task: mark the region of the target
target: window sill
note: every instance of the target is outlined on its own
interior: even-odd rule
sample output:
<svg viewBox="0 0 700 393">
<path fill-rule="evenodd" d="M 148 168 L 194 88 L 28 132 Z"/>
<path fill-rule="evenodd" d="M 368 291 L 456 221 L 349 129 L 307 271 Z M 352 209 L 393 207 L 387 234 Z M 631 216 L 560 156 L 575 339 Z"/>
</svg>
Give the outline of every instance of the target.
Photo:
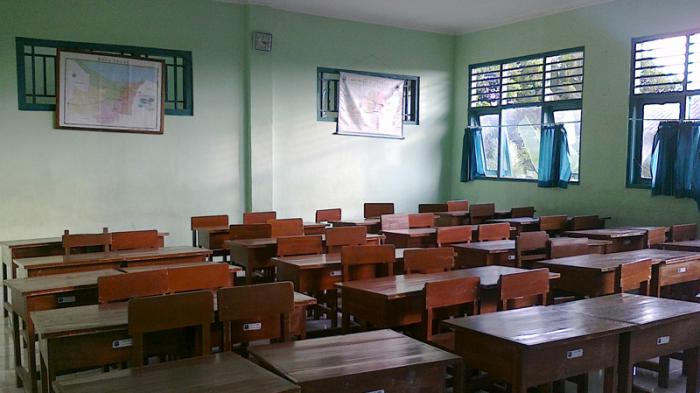
<svg viewBox="0 0 700 393">
<path fill-rule="evenodd" d="M 493 177 L 489 177 L 483 176 L 482 177 L 478 177 L 474 179 L 476 180 L 497 181 L 509 182 L 524 183 L 537 183 L 538 181 L 539 180 L 533 179 L 528 179 L 508 178 L 500 177 L 502 178 Z M 580 185 L 580 180 L 578 181 L 571 181 L 567 184 L 572 185 Z"/>
</svg>

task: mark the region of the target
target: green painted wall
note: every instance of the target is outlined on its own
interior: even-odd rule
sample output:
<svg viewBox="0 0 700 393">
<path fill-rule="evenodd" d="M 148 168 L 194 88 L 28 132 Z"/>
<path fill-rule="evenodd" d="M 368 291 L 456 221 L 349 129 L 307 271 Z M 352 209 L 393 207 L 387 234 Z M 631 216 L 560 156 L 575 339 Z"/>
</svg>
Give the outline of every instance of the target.
<svg viewBox="0 0 700 393">
<path fill-rule="evenodd" d="M 663 224 L 699 221 L 700 215 L 694 201 L 669 197 L 650 197 L 650 191 L 625 188 L 627 145 L 627 127 L 631 38 L 680 31 L 700 27 L 700 3 L 696 0 L 620 0 L 614 2 L 465 35 L 458 38 L 455 66 L 454 124 L 452 157 L 451 198 L 466 198 L 472 201 L 495 201 L 498 207 L 505 208 L 515 205 L 535 205 L 539 214 L 560 213 L 580 214 L 597 213 L 614 217 L 610 225 Z M 586 46 L 585 68 L 581 164 L 581 184 L 565 190 L 537 188 L 535 184 L 506 181 L 477 180 L 467 184 L 459 182 L 461 143 L 467 112 L 467 77 L 469 64 L 477 63 L 573 47 Z"/>
</svg>

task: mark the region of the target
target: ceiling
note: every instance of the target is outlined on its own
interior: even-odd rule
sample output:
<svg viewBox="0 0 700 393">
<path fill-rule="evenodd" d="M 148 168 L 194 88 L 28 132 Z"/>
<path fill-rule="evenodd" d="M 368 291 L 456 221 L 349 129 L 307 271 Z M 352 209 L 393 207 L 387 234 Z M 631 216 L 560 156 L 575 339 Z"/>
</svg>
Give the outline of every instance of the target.
<svg viewBox="0 0 700 393">
<path fill-rule="evenodd" d="M 612 1 L 613 0 L 218 0 L 233 3 L 263 5 L 277 9 L 306 14 L 426 31 L 453 34 L 458 34 L 476 31 L 520 21 L 563 12 L 574 9 Z"/>
</svg>

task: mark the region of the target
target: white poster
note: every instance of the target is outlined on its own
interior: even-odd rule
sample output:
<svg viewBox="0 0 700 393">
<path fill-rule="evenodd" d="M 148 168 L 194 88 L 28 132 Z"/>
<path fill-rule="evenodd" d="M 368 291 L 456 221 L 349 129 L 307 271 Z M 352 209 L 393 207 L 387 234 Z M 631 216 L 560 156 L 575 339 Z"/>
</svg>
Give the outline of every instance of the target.
<svg viewBox="0 0 700 393">
<path fill-rule="evenodd" d="M 404 80 L 341 72 L 340 77 L 338 95 L 339 99 L 338 114 L 338 123 L 337 134 L 343 134 L 403 138 L 403 102 Z"/>
</svg>

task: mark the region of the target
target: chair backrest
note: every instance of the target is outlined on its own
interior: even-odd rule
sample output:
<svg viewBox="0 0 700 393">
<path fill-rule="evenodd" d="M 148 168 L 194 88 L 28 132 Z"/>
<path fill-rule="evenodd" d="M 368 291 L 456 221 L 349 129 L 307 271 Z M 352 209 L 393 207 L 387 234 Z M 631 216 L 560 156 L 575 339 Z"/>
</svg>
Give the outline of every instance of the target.
<svg viewBox="0 0 700 393">
<path fill-rule="evenodd" d="M 557 238 L 547 240 L 547 258 L 551 259 L 590 254 L 587 238 Z"/>
<path fill-rule="evenodd" d="M 691 240 L 695 240 L 697 236 L 697 224 L 679 224 L 671 226 L 671 241 L 675 242 Z"/>
<path fill-rule="evenodd" d="M 448 211 L 468 211 L 469 209 L 469 202 L 466 200 L 457 200 L 453 201 L 447 201 L 447 203 Z"/>
<path fill-rule="evenodd" d="M 288 219 L 272 219 L 267 222 L 270 224 L 271 230 L 271 237 L 275 238 L 283 236 L 299 236 L 304 235 L 304 229 L 303 220 L 300 218 L 292 218 Z"/>
<path fill-rule="evenodd" d="M 570 230 L 580 230 L 599 229 L 603 227 L 603 223 L 600 219 L 598 215 L 589 215 L 587 216 L 575 216 L 571 219 L 570 226 Z"/>
<path fill-rule="evenodd" d="M 408 249 L 404 251 L 404 274 L 420 273 L 425 274 L 442 272 L 451 270 L 454 266 L 455 257 L 453 248 L 448 247 L 442 248 Z"/>
<path fill-rule="evenodd" d="M 436 319 L 435 311 L 449 307 L 472 305 L 472 314 L 478 313 L 478 300 L 479 294 L 480 278 L 478 277 L 466 277 L 441 281 L 427 282 L 423 290 L 424 302 L 424 309 L 422 321 L 424 335 L 423 339 L 427 341 L 433 336 L 435 319 Z M 444 315 L 440 314 L 438 319 L 444 319 Z"/>
<path fill-rule="evenodd" d="M 229 287 L 233 285 L 232 278 L 228 264 L 224 263 L 202 263 L 195 266 L 171 267 L 167 267 L 167 272 L 168 288 L 170 293 L 174 293 L 201 290 L 214 290 L 224 287 Z"/>
<path fill-rule="evenodd" d="M 271 220 L 277 219 L 275 211 L 266 211 L 264 212 L 245 212 L 243 215 L 243 224 L 263 224 L 267 223 Z"/>
<path fill-rule="evenodd" d="M 249 239 L 264 238 L 268 238 L 272 237 L 271 228 L 270 224 L 264 223 L 266 224 L 237 224 L 229 226 L 229 240 L 240 240 Z"/>
<path fill-rule="evenodd" d="M 548 232 L 551 235 L 559 234 L 566 229 L 566 223 L 569 218 L 565 215 L 552 215 L 548 216 L 539 216 L 539 230 Z"/>
<path fill-rule="evenodd" d="M 511 208 L 510 212 L 512 218 L 527 217 L 533 217 L 535 212 L 535 208 L 531 206 L 527 206 L 529 207 L 517 207 Z"/>
<path fill-rule="evenodd" d="M 105 276 L 98 277 L 98 301 L 100 304 L 123 301 L 136 297 L 142 297 L 166 294 L 169 292 L 168 285 L 168 275 L 165 269 L 136 272 Z"/>
<path fill-rule="evenodd" d="M 364 203 L 364 218 L 378 218 L 383 215 L 392 214 L 395 212 L 393 203 Z"/>
<path fill-rule="evenodd" d="M 341 262 L 343 270 L 343 282 L 377 277 L 383 273 L 392 277 L 395 258 L 395 247 L 391 244 L 386 245 L 376 245 L 346 246 L 341 249 Z M 383 268 L 383 272 L 377 270 Z"/>
<path fill-rule="evenodd" d="M 385 230 L 406 229 L 410 228 L 410 222 L 408 214 L 388 214 L 380 216 L 381 230 Z"/>
<path fill-rule="evenodd" d="M 290 337 L 291 322 L 290 317 L 294 308 L 294 296 L 293 285 L 290 281 L 270 283 L 220 289 L 217 293 L 218 319 L 224 323 L 223 343 L 225 352 L 231 350 L 233 345 L 239 343 L 246 343 L 257 340 L 278 339 L 282 341 L 288 341 Z"/>
<path fill-rule="evenodd" d="M 363 245 L 367 243 L 367 226 L 347 226 L 345 227 L 335 227 L 326 229 L 326 249 L 328 253 L 340 252 L 340 250 L 343 246 L 354 245 Z"/>
<path fill-rule="evenodd" d="M 518 235 L 515 240 L 516 252 L 516 267 L 523 267 L 523 262 L 528 262 L 532 261 L 543 260 L 547 258 L 547 241 L 550 239 L 546 231 L 537 231 L 535 232 L 523 232 Z"/>
<path fill-rule="evenodd" d="M 108 228 L 104 227 L 102 233 L 92 234 L 70 234 L 68 229 L 64 230 L 62 241 L 65 255 L 70 255 L 73 248 L 86 247 L 90 247 L 101 248 L 103 252 L 109 251 L 112 240 L 111 234 L 108 232 Z"/>
<path fill-rule="evenodd" d="M 128 328 L 129 334 L 132 338 L 131 365 L 137 367 L 143 365 L 144 353 L 144 334 L 191 327 L 200 327 L 201 331 L 199 335 L 200 339 L 196 346 L 200 349 L 201 355 L 208 355 L 211 351 L 210 331 L 214 316 L 213 293 L 206 291 L 191 292 L 151 297 L 140 297 L 129 299 L 128 308 Z"/>
<path fill-rule="evenodd" d="M 436 241 L 438 247 L 443 247 L 446 245 L 460 243 L 467 243 L 472 241 L 473 226 L 469 225 L 461 225 L 463 226 L 440 227 L 437 228 Z"/>
<path fill-rule="evenodd" d="M 549 288 L 549 270 L 544 268 L 509 274 L 501 275 L 498 281 L 499 301 L 499 310 L 506 310 L 531 306 L 534 305 L 546 305 Z"/>
<path fill-rule="evenodd" d="M 428 203 L 424 204 L 419 204 L 418 207 L 418 212 L 421 213 L 427 213 L 444 212 L 448 211 L 448 207 L 447 203 Z"/>
<path fill-rule="evenodd" d="M 646 237 L 646 246 L 649 248 L 653 248 L 657 245 L 666 242 L 666 233 L 667 227 L 658 227 L 656 228 L 651 228 L 647 230 Z"/>
<path fill-rule="evenodd" d="M 322 235 L 309 235 L 307 236 L 299 236 L 279 237 L 277 240 L 277 257 L 304 255 L 321 254 L 323 250 L 322 245 Z"/>
<path fill-rule="evenodd" d="M 478 233 L 477 237 L 478 241 L 508 240 L 510 236 L 510 223 L 495 223 L 493 224 L 485 224 L 479 225 L 478 229 Z"/>
<path fill-rule="evenodd" d="M 408 214 L 409 224 L 409 228 L 430 228 L 434 227 L 435 221 L 435 215 L 432 213 L 420 213 L 416 214 Z"/>
<path fill-rule="evenodd" d="M 692 301 L 696 301 L 700 300 L 694 297 L 694 293 L 688 293 L 692 291 L 679 291 L 675 293 L 664 293 L 669 288 L 678 284 L 700 282 L 700 265 L 693 259 L 682 261 L 661 262 L 652 266 L 652 277 L 659 278 L 652 280 L 650 295 L 658 297 L 669 297 L 680 300 Z"/>
<path fill-rule="evenodd" d="M 342 210 L 339 208 L 334 208 L 332 209 L 326 209 L 316 210 L 315 218 L 315 222 L 320 223 L 325 222 L 340 221 L 342 216 Z"/>
<path fill-rule="evenodd" d="M 628 263 L 624 263 L 618 266 L 615 271 L 615 292 L 620 293 L 633 291 L 637 291 L 642 295 L 649 295 L 651 277 L 652 277 L 652 259 L 644 259 Z"/>
<path fill-rule="evenodd" d="M 229 225 L 229 219 L 228 215 L 209 215 L 205 216 L 191 216 L 192 245 L 194 247 L 199 247 L 196 230 L 200 228 L 215 227 L 224 227 Z"/>
<path fill-rule="evenodd" d="M 118 250 L 145 249 L 155 249 L 160 248 L 161 240 L 157 230 L 152 230 L 125 231 L 121 232 L 112 232 L 111 250 L 115 251 Z"/>
<path fill-rule="evenodd" d="M 495 214 L 495 204 L 491 203 L 485 204 L 472 204 L 469 209 L 470 219 L 470 224 L 481 224 L 486 220 L 492 218 Z"/>
</svg>

